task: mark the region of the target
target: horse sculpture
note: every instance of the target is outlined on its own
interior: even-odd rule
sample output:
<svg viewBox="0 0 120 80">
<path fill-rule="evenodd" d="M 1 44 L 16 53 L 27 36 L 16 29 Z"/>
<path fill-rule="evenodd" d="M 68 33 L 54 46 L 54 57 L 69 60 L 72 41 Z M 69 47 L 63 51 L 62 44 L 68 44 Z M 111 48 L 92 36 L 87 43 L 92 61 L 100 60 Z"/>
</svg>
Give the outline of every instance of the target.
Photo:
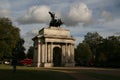
<svg viewBox="0 0 120 80">
<path fill-rule="evenodd" d="M 57 27 L 61 27 L 59 26 L 63 24 L 64 23 L 60 20 L 62 19 L 55 19 L 55 13 L 53 12 L 49 12 L 50 16 L 51 16 L 51 20 L 49 26 Z"/>
</svg>

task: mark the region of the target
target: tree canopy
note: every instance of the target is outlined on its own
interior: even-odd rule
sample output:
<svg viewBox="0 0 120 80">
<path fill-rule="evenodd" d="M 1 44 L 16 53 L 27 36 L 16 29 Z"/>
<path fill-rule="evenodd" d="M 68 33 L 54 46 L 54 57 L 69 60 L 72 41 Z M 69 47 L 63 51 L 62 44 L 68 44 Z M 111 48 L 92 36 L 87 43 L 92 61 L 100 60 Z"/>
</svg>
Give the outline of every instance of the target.
<svg viewBox="0 0 120 80">
<path fill-rule="evenodd" d="M 81 66 L 85 65 L 89 65 L 91 61 L 92 57 L 92 53 L 90 48 L 88 44 L 86 43 L 80 43 L 77 47 L 76 52 L 75 50 L 76 54 L 75 57 L 76 63 L 79 63 L 76 65 L 83 65 Z"/>
<path fill-rule="evenodd" d="M 34 47 L 32 46 L 30 46 L 27 53 L 27 58 L 32 59 L 33 59 L 34 49 Z"/>
<path fill-rule="evenodd" d="M 87 64 L 88 62 L 90 60 L 87 60 L 87 62 L 84 62 L 84 61 L 86 58 L 87 57 L 91 58 L 89 55 L 91 54 L 92 57 L 91 62 L 93 63 L 93 66 L 97 66 L 112 67 L 120 67 L 120 36 L 109 36 L 106 38 L 104 38 L 101 36 L 96 32 L 93 33 L 89 32 L 85 35 L 85 37 L 82 43 L 81 43 L 77 46 L 75 54 L 76 62 L 81 64 L 80 60 L 81 61 L 85 63 L 83 64 Z M 85 47 L 85 43 L 89 46 L 90 47 Z M 90 49 L 89 52 L 86 50 Z"/>
<path fill-rule="evenodd" d="M 17 27 L 13 26 L 11 20 L 10 20 L 7 18 L 0 18 L 0 57 L 2 58 L 11 56 L 12 49 L 16 46 L 16 44 L 18 41 L 20 37 L 20 32 L 19 34 L 20 31 Z"/>
</svg>

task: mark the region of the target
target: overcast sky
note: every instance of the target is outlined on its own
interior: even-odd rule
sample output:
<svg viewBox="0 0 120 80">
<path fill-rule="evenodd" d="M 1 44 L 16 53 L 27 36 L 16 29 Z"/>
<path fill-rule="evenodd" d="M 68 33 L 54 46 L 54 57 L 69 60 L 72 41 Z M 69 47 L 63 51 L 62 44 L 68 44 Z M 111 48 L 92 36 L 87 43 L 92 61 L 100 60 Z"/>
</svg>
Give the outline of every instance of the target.
<svg viewBox="0 0 120 80">
<path fill-rule="evenodd" d="M 49 26 L 50 16 L 47 11 L 51 11 L 55 12 L 57 17 L 62 19 L 62 20 L 64 23 L 65 24 L 60 27 L 71 30 L 70 31 L 72 36 L 74 36 L 75 39 L 76 37 L 76 45 L 84 39 L 84 35 L 86 35 L 88 31 L 89 32 L 98 32 L 101 36 L 105 37 L 115 35 L 120 35 L 120 0 L 0 0 L 0 17 L 8 17 L 12 20 L 14 25 L 20 28 L 21 32 L 20 32 L 22 37 L 25 39 L 26 43 L 25 42 L 25 47 L 28 47 L 33 44 L 31 38 L 36 35 L 41 28 Z"/>
</svg>

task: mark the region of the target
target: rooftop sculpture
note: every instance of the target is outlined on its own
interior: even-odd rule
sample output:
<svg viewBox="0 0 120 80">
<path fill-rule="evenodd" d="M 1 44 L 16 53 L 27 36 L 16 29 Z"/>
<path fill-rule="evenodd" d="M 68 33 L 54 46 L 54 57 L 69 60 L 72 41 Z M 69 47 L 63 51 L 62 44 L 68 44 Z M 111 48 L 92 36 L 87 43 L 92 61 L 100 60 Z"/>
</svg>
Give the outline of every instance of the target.
<svg viewBox="0 0 120 80">
<path fill-rule="evenodd" d="M 55 17 L 55 13 L 53 12 L 49 12 L 50 16 L 51 16 L 51 20 L 49 26 L 57 27 L 61 27 L 59 26 L 63 24 L 64 23 L 60 20 L 62 19 L 56 19 Z"/>
</svg>

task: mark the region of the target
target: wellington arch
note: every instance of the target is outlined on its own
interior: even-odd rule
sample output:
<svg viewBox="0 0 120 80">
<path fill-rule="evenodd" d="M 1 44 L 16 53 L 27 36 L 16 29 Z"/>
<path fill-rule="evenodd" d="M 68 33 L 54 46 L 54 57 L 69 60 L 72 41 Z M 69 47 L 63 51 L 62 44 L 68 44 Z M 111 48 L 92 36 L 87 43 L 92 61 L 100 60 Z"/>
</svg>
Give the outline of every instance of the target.
<svg viewBox="0 0 120 80">
<path fill-rule="evenodd" d="M 62 20 L 60 19 L 56 19 L 55 17 L 55 13 L 53 12 L 49 12 L 50 16 L 51 16 L 51 20 L 49 26 L 49 27 L 41 29 L 38 34 L 39 35 L 35 36 L 32 40 L 34 41 L 34 52 L 33 61 L 33 65 L 39 67 L 58 67 L 63 66 L 61 67 L 68 66 L 73 66 L 75 65 L 74 60 L 74 49 L 75 39 L 70 35 L 70 31 L 66 29 L 61 28 L 60 25 L 63 24 Z"/>
<path fill-rule="evenodd" d="M 59 27 L 46 27 L 48 28 L 44 28 L 40 30 L 38 35 L 33 38 L 34 44 L 34 54 L 33 65 L 39 67 L 50 67 L 59 66 L 57 67 L 63 66 L 61 67 L 68 66 L 74 66 L 74 46 L 75 40 L 72 36 L 71 38 L 70 31 Z"/>
</svg>

